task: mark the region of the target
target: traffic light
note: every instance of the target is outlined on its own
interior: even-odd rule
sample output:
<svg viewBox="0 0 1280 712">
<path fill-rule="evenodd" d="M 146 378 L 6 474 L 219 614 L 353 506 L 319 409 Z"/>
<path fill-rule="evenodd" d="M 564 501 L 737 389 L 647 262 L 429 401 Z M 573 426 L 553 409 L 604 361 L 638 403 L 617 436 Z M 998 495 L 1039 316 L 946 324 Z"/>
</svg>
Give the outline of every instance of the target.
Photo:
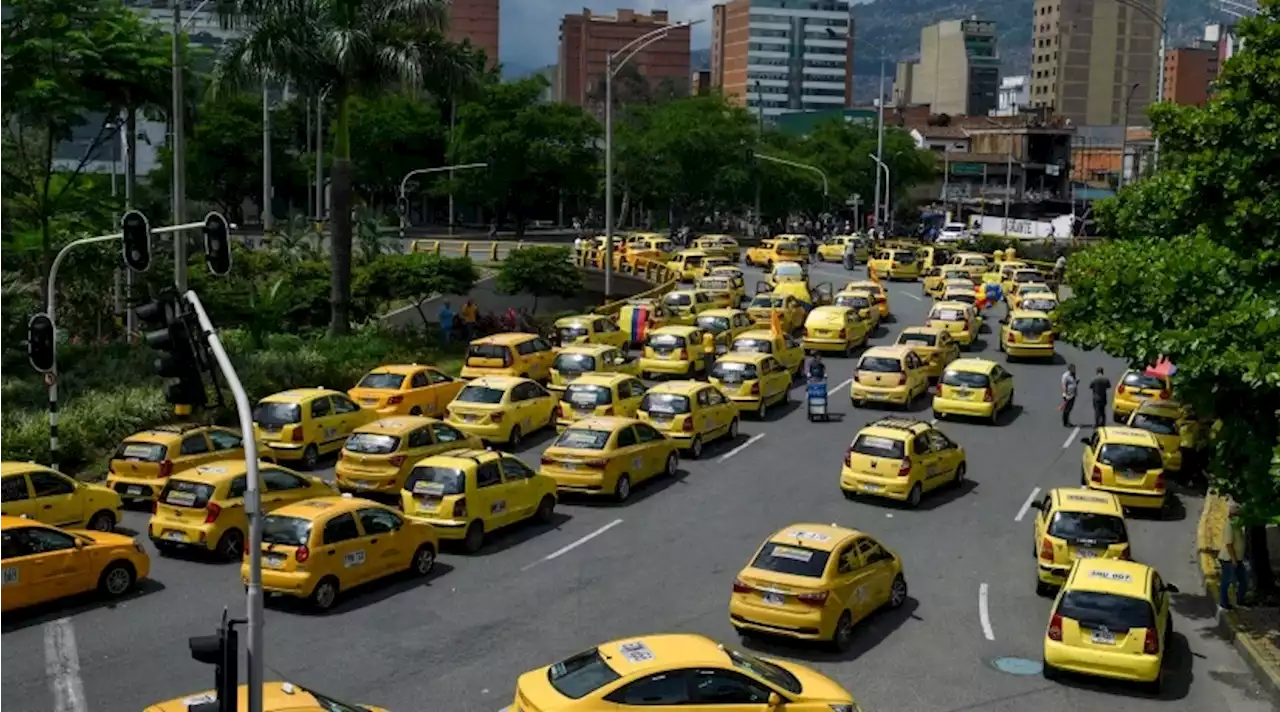
<svg viewBox="0 0 1280 712">
<path fill-rule="evenodd" d="M 237 712 L 238 702 L 238 658 L 239 654 L 238 635 L 234 625 L 243 621 L 227 620 L 224 612 L 224 620 L 215 635 L 193 636 L 189 638 L 189 647 L 192 658 L 199 662 L 215 666 L 215 683 L 216 703 L 209 705 L 208 709 L 220 712 Z"/>
<path fill-rule="evenodd" d="M 402 195 L 397 198 L 397 213 L 400 218 L 407 218 L 409 211 L 409 203 L 408 198 Z"/>
<path fill-rule="evenodd" d="M 206 263 L 212 273 L 221 276 L 227 275 L 231 269 L 232 259 L 229 231 L 229 225 L 225 217 L 216 211 L 206 214 L 203 230 Z"/>
<path fill-rule="evenodd" d="M 121 218 L 122 248 L 124 263 L 133 271 L 139 273 L 147 271 L 151 262 L 151 229 L 148 220 L 144 214 L 136 210 L 129 210 Z"/>
<path fill-rule="evenodd" d="M 37 372 L 47 373 L 55 369 L 55 332 L 54 325 L 50 317 L 44 313 L 37 313 L 29 319 L 27 343 L 29 361 L 31 365 Z"/>
<path fill-rule="evenodd" d="M 148 327 L 144 337 L 145 344 L 162 353 L 155 361 L 155 368 L 158 375 L 168 379 L 177 379 L 167 385 L 165 393 L 167 401 L 175 406 L 204 407 L 207 403 L 206 393 L 197 346 L 198 327 L 192 314 L 183 308 L 183 303 L 170 291 L 151 302 L 138 307 L 135 311 L 137 318 Z"/>
</svg>

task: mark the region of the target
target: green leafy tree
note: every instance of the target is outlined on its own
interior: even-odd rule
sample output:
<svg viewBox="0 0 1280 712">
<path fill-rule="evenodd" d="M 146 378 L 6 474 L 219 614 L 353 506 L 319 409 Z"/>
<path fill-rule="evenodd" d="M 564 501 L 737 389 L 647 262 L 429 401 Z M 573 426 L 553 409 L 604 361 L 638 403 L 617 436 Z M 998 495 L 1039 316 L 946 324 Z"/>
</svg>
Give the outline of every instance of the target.
<svg viewBox="0 0 1280 712">
<path fill-rule="evenodd" d="M 332 276 L 330 332 L 336 336 L 349 332 L 352 265 L 352 103 L 357 95 L 375 96 L 402 91 L 415 92 L 423 89 L 460 88 L 474 83 L 477 72 L 475 57 L 446 38 L 448 3 L 443 0 L 299 0 L 290 3 L 277 0 L 240 0 L 221 4 L 219 9 L 233 22 L 243 26 L 244 33 L 226 45 L 215 66 L 211 82 L 214 92 L 259 86 L 268 81 L 290 82 L 305 95 L 317 96 L 327 89 L 336 105 L 331 190 L 333 203 Z"/>
<path fill-rule="evenodd" d="M 538 299 L 546 297 L 556 297 L 569 298 L 581 291 L 583 287 L 582 274 L 574 263 L 571 251 L 567 248 L 536 246 L 514 251 L 503 261 L 495 283 L 498 290 L 506 294 L 529 294 L 534 298 L 533 313 L 537 313 Z"/>
<path fill-rule="evenodd" d="M 357 273 L 356 293 L 384 309 L 397 300 L 411 300 L 423 322 L 424 329 L 430 329 L 428 318 L 422 307 L 425 301 L 434 296 L 446 294 L 461 295 L 470 292 L 480 277 L 470 257 L 448 257 L 427 253 L 412 253 L 408 255 L 383 255 L 363 266 Z"/>
<path fill-rule="evenodd" d="M 445 150 L 445 129 L 438 106 L 421 98 L 407 95 L 386 95 L 370 99 L 358 98 L 352 102 L 351 121 L 352 143 L 362 148 L 352 158 L 353 188 L 371 205 L 377 207 L 394 206 L 401 179 L 411 170 L 443 165 Z M 422 183 L 429 179 L 430 175 L 419 178 Z"/>
<path fill-rule="evenodd" d="M 1275 0 L 1263 0 L 1259 16 L 1238 26 L 1244 46 L 1227 64 L 1207 108 L 1161 104 L 1150 109 L 1154 132 L 1162 139 L 1162 171 L 1127 188 L 1096 211 L 1103 233 L 1115 238 L 1076 255 L 1066 275 L 1074 295 L 1061 307 L 1065 334 L 1069 339 L 1122 356 L 1137 368 L 1167 356 L 1176 366 L 1174 395 L 1216 423 L 1209 473 L 1212 486 L 1240 502 L 1250 527 L 1250 555 L 1262 591 L 1275 590 L 1261 523 L 1280 514 L 1280 349 L 1280 145 L 1277 88 L 1280 84 L 1280 8 Z"/>
</svg>

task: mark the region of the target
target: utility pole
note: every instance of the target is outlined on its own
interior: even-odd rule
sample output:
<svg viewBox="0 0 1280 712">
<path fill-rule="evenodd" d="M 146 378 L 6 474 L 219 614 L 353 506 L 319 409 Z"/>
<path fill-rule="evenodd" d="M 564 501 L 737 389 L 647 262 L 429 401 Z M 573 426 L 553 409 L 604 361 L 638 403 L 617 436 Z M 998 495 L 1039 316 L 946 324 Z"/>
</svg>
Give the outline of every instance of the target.
<svg viewBox="0 0 1280 712">
<path fill-rule="evenodd" d="M 1130 104 L 1134 93 L 1141 84 L 1135 82 L 1129 89 L 1122 107 L 1121 128 L 1120 165 L 1119 170 L 1118 185 L 1117 189 L 1122 189 L 1125 185 L 1126 181 L 1127 143 L 1127 128 Z"/>
<path fill-rule="evenodd" d="M 172 224 L 179 225 L 185 221 L 185 134 L 183 66 L 181 52 L 182 23 L 181 18 L 181 0 L 172 0 L 172 55 L 171 60 L 172 74 L 171 79 L 172 101 L 171 113 L 172 131 L 172 194 L 171 198 Z M 187 290 L 187 249 L 186 236 L 178 231 L 173 234 L 174 260 L 174 284 L 179 292 Z"/>
<path fill-rule="evenodd" d="M 876 156 L 877 162 L 883 167 L 884 123 L 884 92 L 883 88 L 885 79 L 885 58 L 882 50 L 880 62 L 880 74 L 877 92 L 878 117 L 877 122 L 877 149 Z M 876 173 L 875 198 L 876 211 L 875 227 L 878 234 L 882 234 L 884 229 L 882 225 L 881 206 L 882 187 L 879 169 Z M 887 185 L 883 191 L 887 194 Z"/>
<path fill-rule="evenodd" d="M 756 80 L 755 87 L 757 97 L 758 119 L 758 138 L 757 143 L 761 145 L 764 129 L 764 108 L 762 92 L 762 84 L 760 80 Z M 763 225 L 761 212 L 762 180 L 761 172 L 757 168 L 756 175 L 754 214 L 757 225 Z"/>
<path fill-rule="evenodd" d="M 271 154 L 272 148 L 269 85 L 268 77 L 264 75 L 262 82 L 263 120 L 263 195 L 262 218 L 264 236 L 273 229 L 272 202 L 272 169 Z"/>
</svg>

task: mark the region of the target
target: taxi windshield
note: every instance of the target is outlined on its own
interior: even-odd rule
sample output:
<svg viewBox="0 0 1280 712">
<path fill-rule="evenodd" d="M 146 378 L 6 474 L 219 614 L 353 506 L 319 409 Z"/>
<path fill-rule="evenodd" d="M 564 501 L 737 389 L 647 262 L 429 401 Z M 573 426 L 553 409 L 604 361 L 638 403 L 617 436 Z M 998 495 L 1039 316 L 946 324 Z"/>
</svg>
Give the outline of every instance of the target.
<svg viewBox="0 0 1280 712">
<path fill-rule="evenodd" d="M 1102 463 L 1121 470 L 1144 471 L 1162 468 L 1162 459 L 1159 451 L 1154 448 L 1147 446 L 1116 443 L 1103 444 L 1098 457 Z"/>
<path fill-rule="evenodd" d="M 1159 377 L 1137 372 L 1129 372 L 1124 377 L 1122 383 L 1126 386 L 1134 388 L 1143 389 L 1159 390 L 1164 388 L 1164 383 Z"/>
<path fill-rule="evenodd" d="M 722 279 L 705 279 L 698 282 L 698 287 L 702 289 L 715 290 L 726 290 L 730 288 L 728 280 Z"/>
<path fill-rule="evenodd" d="M 309 539 L 312 525 L 311 521 L 296 517 L 267 515 L 263 520 L 262 542 L 266 544 L 273 544 L 289 546 L 305 546 Z"/>
<path fill-rule="evenodd" d="M 719 361 L 712 367 L 711 376 L 727 384 L 740 383 L 747 380 L 753 380 L 758 377 L 756 365 L 738 362 Z"/>
<path fill-rule="evenodd" d="M 579 699 L 596 690 L 619 679 L 620 675 L 610 667 L 600 654 L 597 648 L 578 654 L 550 667 L 547 674 L 549 683 L 561 694 L 571 699 Z"/>
<path fill-rule="evenodd" d="M 682 347 L 687 343 L 683 336 L 672 334 L 654 334 L 649 337 L 648 344 L 653 347 L 674 348 Z"/>
<path fill-rule="evenodd" d="M 936 347 L 938 335 L 926 333 L 912 333 L 908 332 L 900 335 L 898 342 L 899 345 L 906 345 L 917 344 L 930 347 Z"/>
<path fill-rule="evenodd" d="M 965 320 L 965 316 L 964 312 L 958 309 L 934 309 L 929 318 L 944 321 L 956 322 Z"/>
<path fill-rule="evenodd" d="M 754 674 L 767 681 L 792 693 L 799 693 L 803 690 L 800 681 L 790 672 L 775 664 L 745 653 L 726 647 L 722 647 L 735 667 Z"/>
<path fill-rule="evenodd" d="M 775 276 L 803 277 L 804 273 L 803 269 L 799 264 L 791 263 L 782 263 L 775 267 L 774 272 Z"/>
<path fill-rule="evenodd" d="M 610 389 L 599 385 L 577 384 L 570 384 L 566 390 L 562 400 L 576 406 L 587 406 L 594 407 L 600 405 L 609 405 L 612 401 L 612 393 Z"/>
<path fill-rule="evenodd" d="M 1012 320 L 1010 328 L 1021 333 L 1041 333 L 1051 330 L 1052 326 L 1049 320 L 1041 317 L 1019 317 Z"/>
<path fill-rule="evenodd" d="M 684 262 L 686 266 L 697 266 L 702 265 L 703 257 L 699 255 L 684 255 Z"/>
<path fill-rule="evenodd" d="M 749 307 L 756 308 L 782 308 L 784 305 L 784 299 L 780 297 L 774 297 L 767 295 L 760 295 L 752 299 Z"/>
<path fill-rule="evenodd" d="M 760 551 L 750 566 L 757 569 L 779 573 L 816 578 L 822 578 L 831 552 L 812 549 L 796 545 L 768 541 Z"/>
<path fill-rule="evenodd" d="M 690 412 L 690 400 L 687 396 L 665 393 L 648 393 L 643 398 L 639 407 L 640 411 L 663 414 L 682 414 Z"/>
<path fill-rule="evenodd" d="M 729 329 L 731 325 L 728 317 L 712 316 L 699 316 L 696 321 L 697 326 L 703 329 L 717 333 L 725 331 Z"/>
<path fill-rule="evenodd" d="M 500 389 L 473 385 L 467 385 L 456 397 L 455 401 L 465 403 L 496 404 L 501 402 L 505 391 Z"/>
<path fill-rule="evenodd" d="M 131 460 L 145 462 L 160 462 L 167 457 L 167 448 L 164 444 L 132 441 L 125 441 L 119 445 L 114 455 L 114 459 L 121 460 Z"/>
<path fill-rule="evenodd" d="M 558 437 L 552 446 L 573 449 L 604 450 L 612 433 L 610 431 L 582 428 L 569 428 Z"/>
<path fill-rule="evenodd" d="M 1104 627 L 1113 632 L 1127 631 L 1138 628 L 1151 629 L 1155 626 L 1154 613 L 1150 604 L 1146 601 L 1137 598 L 1106 593 L 1075 590 L 1064 592 L 1056 613 L 1066 618 L 1070 618 L 1092 629 Z"/>
<path fill-rule="evenodd" d="M 905 458 L 905 445 L 904 441 L 879 436 L 860 434 L 855 440 L 851 448 L 851 452 L 871 457 L 899 460 Z"/>
<path fill-rule="evenodd" d="M 835 305 L 856 308 L 869 308 L 871 300 L 864 296 L 838 295 L 835 301 Z"/>
<path fill-rule="evenodd" d="M 976 388 L 987 388 L 990 384 L 990 380 L 986 374 L 967 371 L 953 370 L 948 370 L 943 375 L 941 381 L 943 385 L 955 387 Z"/>
<path fill-rule="evenodd" d="M 949 270 L 942 273 L 943 278 L 947 280 L 952 280 L 950 279 L 971 281 L 968 273 L 960 270 Z"/>
<path fill-rule="evenodd" d="M 732 349 L 734 351 L 750 353 L 773 353 L 773 345 L 771 341 L 764 339 L 738 339 L 733 342 Z"/>
<path fill-rule="evenodd" d="M 1037 271 L 1021 270 L 1014 273 L 1013 277 L 1013 281 L 1018 283 L 1029 282 L 1038 282 L 1043 280 L 1043 278 Z"/>
<path fill-rule="evenodd" d="M 678 293 L 676 294 L 669 294 L 664 299 L 664 303 L 670 306 L 687 306 L 693 303 L 691 295 Z"/>
<path fill-rule="evenodd" d="M 1023 306 L 1030 310 L 1049 312 L 1057 308 L 1057 301 L 1050 299 L 1027 299 L 1023 301 Z"/>
<path fill-rule="evenodd" d="M 426 465 L 421 465 L 413 468 L 405 481 L 404 490 L 416 493 L 426 493 L 434 489 L 434 493 L 441 495 L 452 495 L 463 494 L 465 490 L 465 475 L 461 470 L 454 468 Z M 438 486 L 432 489 L 431 485 Z"/>
<path fill-rule="evenodd" d="M 887 357 L 865 357 L 859 362 L 857 370 L 882 373 L 897 373 L 902 372 L 902 365 L 899 359 Z"/>
<path fill-rule="evenodd" d="M 261 402 L 254 408 L 253 419 L 256 424 L 269 427 L 276 427 L 301 422 L 301 407 L 295 403 Z"/>
<path fill-rule="evenodd" d="M 1140 413 L 1134 415 L 1131 426 L 1158 434 L 1165 435 L 1175 435 L 1179 434 L 1178 422 L 1176 418 L 1160 415 Z"/>
<path fill-rule="evenodd" d="M 355 432 L 346 440 L 345 450 L 355 453 L 380 455 L 390 453 L 398 449 L 400 441 L 399 437 L 375 433 Z"/>
<path fill-rule="evenodd" d="M 590 330 L 587 324 L 580 323 L 575 323 L 559 327 L 558 331 L 562 338 L 566 339 L 570 339 L 590 335 Z"/>
<path fill-rule="evenodd" d="M 944 298 L 948 301 L 954 301 L 971 304 L 976 304 L 977 298 L 975 294 L 967 291 L 963 292 L 949 292 L 944 295 Z"/>
<path fill-rule="evenodd" d="M 373 372 L 364 376 L 356 386 L 360 388 L 398 390 L 402 386 L 405 376 L 401 374 L 382 372 Z"/>
<path fill-rule="evenodd" d="M 1109 545 L 1128 541 L 1126 529 L 1123 519 L 1112 515 L 1095 513 L 1058 511 L 1048 527 L 1048 535 L 1071 542 L 1086 540 Z"/>
<path fill-rule="evenodd" d="M 917 258 L 915 253 L 908 251 L 901 251 L 897 252 L 889 252 L 889 258 L 894 261 L 905 264 L 910 264 L 916 262 Z"/>
<path fill-rule="evenodd" d="M 594 371 L 596 367 L 595 357 L 586 354 L 562 353 L 558 355 L 553 363 L 553 368 L 562 373 L 578 373 Z"/>
</svg>

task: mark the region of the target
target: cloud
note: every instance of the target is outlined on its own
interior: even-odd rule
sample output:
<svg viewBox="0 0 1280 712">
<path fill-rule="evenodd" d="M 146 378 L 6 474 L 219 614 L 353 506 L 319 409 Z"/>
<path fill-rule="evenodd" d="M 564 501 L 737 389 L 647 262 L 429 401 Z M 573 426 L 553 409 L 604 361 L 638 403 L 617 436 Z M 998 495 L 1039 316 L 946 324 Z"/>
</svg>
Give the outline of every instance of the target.
<svg viewBox="0 0 1280 712">
<path fill-rule="evenodd" d="M 629 7 L 639 12 L 647 13 L 655 9 L 667 9 L 673 21 L 703 20 L 703 24 L 693 27 L 692 47 L 699 48 L 710 46 L 711 7 L 717 0 L 625 0 L 600 1 L 595 0 L 501 0 L 500 59 L 505 65 L 530 69 L 553 64 L 557 61 L 560 23 L 564 15 L 581 12 L 584 7 L 595 13 L 612 14 L 620 7 Z"/>
</svg>

